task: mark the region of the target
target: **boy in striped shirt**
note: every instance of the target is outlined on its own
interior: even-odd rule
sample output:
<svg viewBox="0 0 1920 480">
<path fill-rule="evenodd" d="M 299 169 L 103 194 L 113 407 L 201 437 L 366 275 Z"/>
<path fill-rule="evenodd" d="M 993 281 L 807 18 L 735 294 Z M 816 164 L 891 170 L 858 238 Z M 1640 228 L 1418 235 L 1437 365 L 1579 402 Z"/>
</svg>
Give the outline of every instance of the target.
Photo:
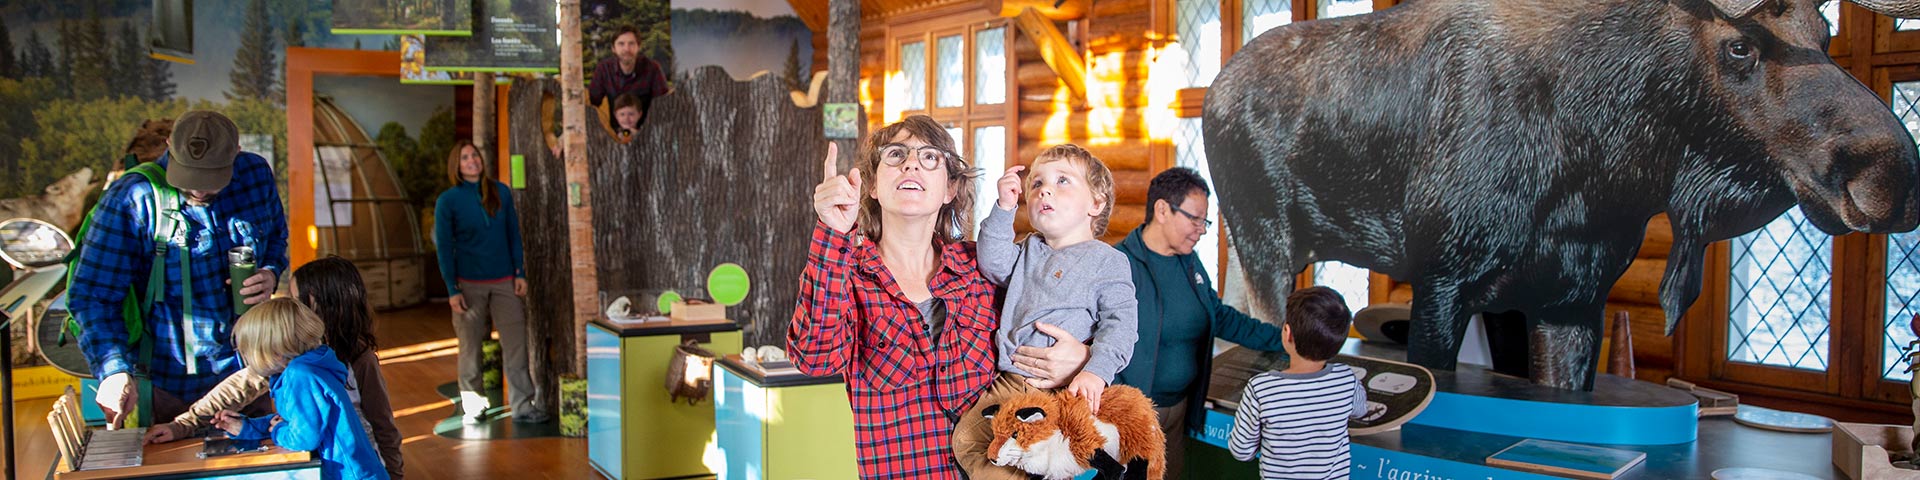
<svg viewBox="0 0 1920 480">
<path fill-rule="evenodd" d="M 1339 293 L 1325 287 L 1313 287 L 1294 292 L 1287 299 L 1286 319 L 1283 328 L 1283 344 L 1291 360 L 1286 370 L 1266 372 L 1251 379 L 1243 393 L 1231 434 L 1230 450 L 1235 458 L 1245 462 L 1259 456 L 1262 479 L 1347 479 L 1350 473 L 1348 419 L 1361 416 L 1366 410 L 1366 391 L 1347 365 L 1327 362 L 1342 348 L 1352 317 Z"/>
</svg>

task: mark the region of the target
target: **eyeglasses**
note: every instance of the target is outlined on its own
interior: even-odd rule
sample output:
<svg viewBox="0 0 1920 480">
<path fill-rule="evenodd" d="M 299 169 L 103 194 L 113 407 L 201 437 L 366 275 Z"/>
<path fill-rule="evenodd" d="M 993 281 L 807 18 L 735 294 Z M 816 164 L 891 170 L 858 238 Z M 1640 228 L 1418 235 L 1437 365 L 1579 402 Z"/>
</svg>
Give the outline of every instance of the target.
<svg viewBox="0 0 1920 480">
<path fill-rule="evenodd" d="M 1202 228 L 1210 228 L 1213 226 L 1214 222 L 1205 218 L 1185 211 L 1178 206 L 1168 205 L 1172 210 L 1188 218 L 1193 224 Z"/>
<path fill-rule="evenodd" d="M 884 165 L 891 167 L 897 167 L 903 165 L 909 156 L 917 158 L 919 167 L 924 170 L 935 170 L 940 168 L 950 160 L 958 157 L 958 154 L 933 146 L 924 146 L 916 148 L 897 143 L 887 145 L 881 148 L 881 160 Z"/>
</svg>

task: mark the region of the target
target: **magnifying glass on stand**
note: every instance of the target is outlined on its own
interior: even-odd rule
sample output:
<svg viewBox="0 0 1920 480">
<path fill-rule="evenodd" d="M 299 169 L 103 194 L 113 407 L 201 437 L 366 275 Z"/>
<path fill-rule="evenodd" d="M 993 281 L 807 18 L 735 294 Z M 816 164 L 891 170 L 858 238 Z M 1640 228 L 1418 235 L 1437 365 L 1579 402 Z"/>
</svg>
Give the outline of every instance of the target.
<svg viewBox="0 0 1920 480">
<path fill-rule="evenodd" d="M 67 270 L 64 260 L 75 247 L 71 237 L 53 224 L 34 219 L 18 218 L 0 222 L 0 258 L 12 269 L 13 279 L 0 292 L 0 332 L 7 332 L 6 338 L 0 342 L 0 358 L 7 363 L 0 366 L 0 405 L 13 405 L 12 377 L 13 355 L 11 328 L 14 321 L 25 321 L 34 328 L 36 338 L 44 323 L 53 323 L 56 332 L 65 321 L 51 322 L 35 313 L 35 307 L 51 293 L 62 286 Z M 0 430 L 7 442 L 4 454 L 7 478 L 14 478 L 15 459 L 13 445 L 14 438 L 12 408 L 0 409 Z M 70 342 L 75 354 L 79 355 L 77 342 Z M 64 310 L 64 302 L 54 301 L 55 307 Z M 80 357 L 81 370 L 85 370 L 84 357 Z"/>
</svg>

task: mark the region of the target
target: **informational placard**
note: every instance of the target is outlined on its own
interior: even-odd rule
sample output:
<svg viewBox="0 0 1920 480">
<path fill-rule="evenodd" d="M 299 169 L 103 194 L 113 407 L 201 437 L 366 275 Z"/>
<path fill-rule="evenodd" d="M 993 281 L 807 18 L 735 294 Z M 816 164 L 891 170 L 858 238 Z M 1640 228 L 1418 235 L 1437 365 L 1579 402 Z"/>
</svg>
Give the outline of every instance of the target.
<svg viewBox="0 0 1920 480">
<path fill-rule="evenodd" d="M 425 70 L 461 72 L 487 71 L 496 72 L 533 72 L 558 73 L 559 45 L 557 31 L 557 4 L 548 0 L 473 0 L 473 35 L 469 37 L 433 37 L 426 40 L 427 48 L 432 54 L 426 57 Z"/>
<path fill-rule="evenodd" d="M 824 125 L 827 138 L 836 139 L 849 139 L 857 137 L 859 128 L 858 119 L 859 106 L 855 103 L 826 103 L 823 110 L 824 114 Z"/>
<path fill-rule="evenodd" d="M 423 35 L 400 35 L 401 45 L 401 83 L 410 84 L 472 85 L 472 80 L 471 76 L 464 75 L 458 78 L 450 72 L 425 70 L 426 47 Z"/>
<path fill-rule="evenodd" d="M 331 34 L 418 34 L 440 36 L 470 36 L 473 28 L 472 3 L 480 0 L 333 0 Z"/>
</svg>

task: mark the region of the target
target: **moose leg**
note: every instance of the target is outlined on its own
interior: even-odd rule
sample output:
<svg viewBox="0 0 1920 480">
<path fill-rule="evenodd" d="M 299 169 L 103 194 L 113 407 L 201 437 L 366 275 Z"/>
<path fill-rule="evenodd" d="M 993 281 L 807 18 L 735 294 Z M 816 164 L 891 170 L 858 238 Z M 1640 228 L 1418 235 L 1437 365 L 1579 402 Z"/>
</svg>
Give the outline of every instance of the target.
<svg viewBox="0 0 1920 480">
<path fill-rule="evenodd" d="M 1459 290 L 1457 281 L 1449 279 L 1438 279 L 1430 277 L 1415 285 L 1414 304 L 1412 310 L 1409 343 L 1409 362 L 1429 368 L 1449 371 L 1454 370 L 1468 323 L 1469 315 L 1464 314 L 1459 305 Z"/>
<path fill-rule="evenodd" d="M 1603 304 L 1546 310 L 1545 315 L 1529 315 L 1527 320 L 1530 337 L 1530 375 L 1533 383 L 1561 389 L 1591 391 L 1597 370 L 1604 311 Z"/>
</svg>

